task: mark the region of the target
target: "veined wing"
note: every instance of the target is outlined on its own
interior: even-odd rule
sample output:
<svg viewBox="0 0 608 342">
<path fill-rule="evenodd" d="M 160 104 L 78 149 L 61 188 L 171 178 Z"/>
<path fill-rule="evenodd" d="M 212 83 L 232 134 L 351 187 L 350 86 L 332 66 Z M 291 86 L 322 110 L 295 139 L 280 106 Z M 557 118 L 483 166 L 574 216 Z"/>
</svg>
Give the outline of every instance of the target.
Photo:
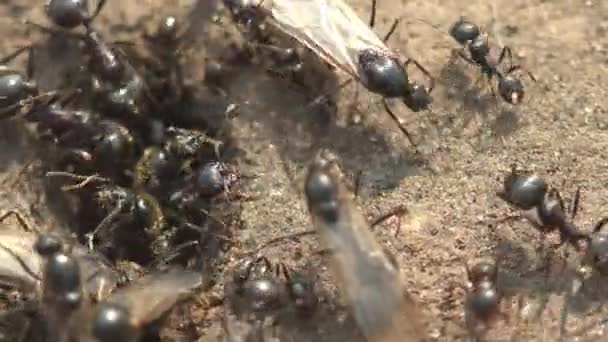
<svg viewBox="0 0 608 342">
<path fill-rule="evenodd" d="M 15 231 L 3 228 L 0 232 L 0 283 L 6 283 L 6 285 L 17 285 L 21 284 L 25 286 L 34 287 L 38 280 L 25 270 L 24 266 L 28 268 L 34 275 L 38 276 L 42 273 L 43 261 L 41 256 L 35 252 L 33 247 L 36 240 L 36 235 L 32 233 L 24 231 Z"/>
<path fill-rule="evenodd" d="M 390 55 L 394 55 L 371 29 L 348 5 L 341 0 L 269 0 L 271 17 L 269 21 L 281 30 L 313 51 L 330 64 L 358 79 L 358 61 L 359 53 L 365 49 L 372 49 L 385 52 Z"/>
<path fill-rule="evenodd" d="M 166 272 L 149 274 L 120 289 L 110 296 L 106 301 L 125 305 L 128 307 L 135 325 L 146 324 L 159 318 L 173 307 L 177 303 L 192 294 L 193 290 L 201 285 L 203 280 L 201 274 L 194 272 L 176 269 Z"/>
<path fill-rule="evenodd" d="M 421 341 L 423 337 L 422 313 L 407 292 L 404 286 L 400 270 L 381 244 L 375 239 L 365 218 L 353 202 L 348 192 L 337 176 L 337 172 L 333 172 L 332 179 L 338 198 L 336 220 L 329 220 L 311 210 L 313 223 L 324 244 L 332 253 L 332 270 L 338 281 L 340 289 L 347 299 L 358 325 L 368 340 L 376 342 Z"/>
</svg>

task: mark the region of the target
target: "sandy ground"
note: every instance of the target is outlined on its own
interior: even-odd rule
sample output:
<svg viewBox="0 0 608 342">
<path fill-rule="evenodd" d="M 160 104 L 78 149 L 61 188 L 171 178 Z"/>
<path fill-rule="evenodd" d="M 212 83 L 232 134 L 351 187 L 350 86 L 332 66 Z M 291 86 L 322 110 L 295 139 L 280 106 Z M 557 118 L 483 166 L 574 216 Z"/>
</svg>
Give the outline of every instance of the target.
<svg viewBox="0 0 608 342">
<path fill-rule="evenodd" d="M 397 15 L 428 20 L 445 28 L 443 33 L 418 22 L 400 26 L 388 45 L 423 63 L 438 80 L 432 112 L 412 113 L 402 105 L 395 105 L 420 147 L 423 163 L 378 103 L 378 98 L 352 85 L 340 94 L 337 117 L 322 112 L 301 110 L 311 97 L 287 80 L 267 75 L 260 69 L 243 70 L 228 87 L 229 100 L 242 106 L 234 122 L 234 134 L 243 152 L 237 161 L 242 171 L 259 177 L 244 184 L 247 190 L 259 194 L 258 200 L 242 203 L 241 228 L 234 233 L 240 244 L 226 255 L 226 269 L 230 269 L 243 253 L 278 235 L 312 229 L 301 189 L 302 177 L 308 164 L 320 147 L 335 151 L 346 175 L 362 174 L 358 203 L 370 218 L 401 204 L 410 210 L 398 231 L 393 219 L 373 230 L 379 239 L 398 258 L 409 289 L 429 318 L 429 335 L 440 342 L 465 339 L 463 303 L 466 273 L 462 262 L 479 257 L 496 257 L 500 266 L 499 285 L 505 291 L 508 322 L 501 321 L 489 332 L 488 341 L 516 341 L 599 340 L 606 333 L 601 321 L 608 311 L 603 307 L 607 289 L 601 277 L 592 277 L 584 291 L 567 303 L 566 297 L 579 256 L 571 249 L 560 249 L 547 260 L 549 242 L 539 249 L 540 235 L 523 220 L 497 225 L 492 222 L 509 213 L 509 208 L 494 195 L 511 164 L 534 170 L 569 197 L 578 186 L 582 188 L 582 203 L 576 222 L 587 231 L 605 214 L 603 193 L 608 182 L 606 145 L 608 120 L 608 3 L 600 1 L 491 1 L 412 1 L 379 1 L 376 32 L 383 35 Z M 515 108 L 489 98 L 486 88 L 469 89 L 478 75 L 476 70 L 461 63 L 446 67 L 452 44 L 444 32 L 462 14 L 481 25 L 489 34 L 491 43 L 512 46 L 516 60 L 533 72 L 539 82 L 525 81 L 527 94 L 524 103 Z M 275 244 L 262 251 L 271 259 L 284 261 L 310 271 L 323 298 L 321 311 L 309 321 L 288 325 L 285 340 L 304 341 L 363 340 L 346 317 L 323 258 L 312 253 L 320 248 L 315 237 Z M 142 15 L 154 12 L 186 15 L 188 6 L 165 8 L 152 1 L 119 2 L 110 0 L 98 24 L 121 38 L 132 34 L 124 30 Z M 42 20 L 42 2 L 33 9 L 7 0 L 0 2 L 0 25 L 5 50 L 28 40 L 28 32 L 19 22 L 23 18 Z M 14 128 L 16 121 L 1 126 L 1 167 L 9 179 L 28 158 L 30 143 L 17 141 Z M 37 200 L 27 185 L 1 195 L 6 206 L 13 205 L 17 196 L 20 207 L 39 214 L 38 223 L 50 223 L 45 206 L 31 203 Z M 223 307 L 193 314 L 201 340 L 211 340 L 219 330 Z M 362 17 L 367 18 L 371 4 L 365 0 L 348 0 Z M 211 291 L 221 291 L 223 275 Z M 228 20 L 219 30 L 234 31 Z M 222 46 L 217 40 L 208 42 L 208 47 Z M 352 111 L 356 91 L 358 111 Z M 52 76 L 42 86 L 51 88 Z"/>
</svg>

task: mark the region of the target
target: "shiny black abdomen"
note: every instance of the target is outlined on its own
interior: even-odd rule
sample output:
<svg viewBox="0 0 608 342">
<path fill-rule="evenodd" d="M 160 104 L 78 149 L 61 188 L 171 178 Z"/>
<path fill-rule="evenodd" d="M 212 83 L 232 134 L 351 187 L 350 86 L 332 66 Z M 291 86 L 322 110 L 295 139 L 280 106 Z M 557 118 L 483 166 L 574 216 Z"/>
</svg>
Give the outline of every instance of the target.
<svg viewBox="0 0 608 342">
<path fill-rule="evenodd" d="M 359 74 L 362 82 L 367 89 L 388 98 L 404 97 L 408 91 L 408 77 L 406 71 L 397 59 L 386 55 L 385 53 L 371 49 L 367 49 L 359 52 Z"/>
</svg>

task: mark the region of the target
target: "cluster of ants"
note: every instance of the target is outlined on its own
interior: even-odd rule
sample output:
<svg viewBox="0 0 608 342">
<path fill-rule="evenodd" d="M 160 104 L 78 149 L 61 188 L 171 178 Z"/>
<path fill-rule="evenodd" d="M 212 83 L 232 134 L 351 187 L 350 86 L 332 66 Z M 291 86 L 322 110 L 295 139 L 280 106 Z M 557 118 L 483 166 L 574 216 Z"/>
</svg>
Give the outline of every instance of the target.
<svg viewBox="0 0 608 342">
<path fill-rule="evenodd" d="M 221 161 L 225 145 L 222 129 L 212 127 L 203 113 L 195 113 L 198 117 L 196 124 L 184 124 L 189 118 L 181 116 L 196 99 L 195 89 L 182 79 L 182 72 L 177 55 L 169 55 L 164 49 L 175 48 L 179 52 L 180 28 L 175 16 L 163 19 L 156 33 L 145 36 L 148 50 L 146 55 L 123 52 L 129 47 L 116 47 L 120 42 L 106 42 L 92 24 L 106 2 L 100 1 L 92 15 L 88 14 L 85 1 L 57 1 L 47 2 L 46 12 L 54 27 L 48 27 L 27 21 L 28 25 L 61 38 L 81 40 L 86 63 L 85 72 L 66 89 L 41 92 L 33 80 L 33 57 L 29 55 L 27 77 L 18 70 L 4 67 L 0 82 L 4 118 L 16 117 L 25 123 L 34 123 L 39 136 L 49 140 L 53 156 L 53 168 L 46 176 L 78 183 L 61 186 L 65 191 L 77 195 L 81 220 L 96 225 L 82 228 L 81 235 L 86 236 L 89 247 L 100 250 L 113 260 L 126 259 L 142 263 L 170 252 L 177 245 L 204 235 L 214 198 L 221 196 L 239 197 L 238 193 L 230 191 L 240 178 L 238 171 Z M 31 44 L 3 59 L 3 65 L 25 51 L 33 52 L 38 44 Z M 151 247 L 151 251 L 132 251 L 131 244 Z M 82 26 L 84 34 L 72 32 Z"/>
<path fill-rule="evenodd" d="M 209 263 L 203 257 L 204 251 L 216 255 L 230 241 L 222 213 L 214 214 L 219 205 L 246 196 L 234 189 L 241 177 L 236 167 L 223 161 L 230 148 L 229 132 L 198 105 L 198 85 L 184 79 L 180 56 L 183 28 L 175 17 L 164 17 L 155 33 L 144 35 L 144 47 L 127 42 L 109 42 L 94 27 L 95 20 L 107 2 L 103 0 L 90 12 L 87 1 L 51 0 L 44 5 L 50 26 L 27 21 L 26 25 L 57 38 L 81 43 L 82 71 L 64 89 L 43 91 L 35 81 L 35 51 L 42 45 L 36 41 L 0 60 L 0 119 L 11 119 L 34 129 L 43 146 L 46 175 L 51 187 L 60 187 L 64 196 L 73 206 L 80 226 L 75 229 L 76 240 L 64 234 L 35 232 L 18 211 L 10 211 L 2 217 L 2 223 L 14 216 L 23 228 L 20 232 L 7 229 L 0 234 L 0 253 L 2 257 L 2 284 L 34 296 L 6 312 L 3 319 L 17 313 L 29 317 L 22 331 L 9 324 L 8 333 L 20 335 L 16 340 L 75 341 L 94 339 L 98 341 L 138 341 L 143 333 L 140 328 L 158 320 L 186 294 L 202 284 L 201 272 L 186 271 L 182 266 L 193 267 Z M 29 54 L 26 73 L 5 65 L 24 53 Z M 144 270 L 148 275 L 132 280 Z"/>
<path fill-rule="evenodd" d="M 84 72 L 65 89 L 42 92 L 34 80 L 34 52 L 38 43 L 27 46 L 0 60 L 0 119 L 14 118 L 35 126 L 39 136 L 49 140 L 53 155 L 52 169 L 46 176 L 61 180 L 65 195 L 77 197 L 78 217 L 88 225 L 77 228 L 78 242 L 33 231 L 18 212 L 10 212 L 1 219 L 14 215 L 24 228 L 23 232 L 0 232 L 0 255 L 9 265 L 3 271 L 10 284 L 35 294 L 32 305 L 19 307 L 19 312 L 30 311 L 35 324 L 28 324 L 21 340 L 53 340 L 138 341 L 150 324 L 158 321 L 181 299 L 203 283 L 201 274 L 174 267 L 162 270 L 167 263 L 198 267 L 208 261 L 202 256 L 213 240 L 230 241 L 225 225 L 218 231 L 211 228 L 213 222 L 223 223 L 211 213 L 219 201 L 248 198 L 234 189 L 241 177 L 237 169 L 221 161 L 227 149 L 227 133 L 209 124 L 207 117 L 181 117 L 197 99 L 197 86 L 186 80 L 180 62 L 184 33 L 175 17 L 164 18 L 155 34 L 144 34 L 144 54 L 134 44 L 107 41 L 92 25 L 107 1 L 101 0 L 91 13 L 87 1 L 49 0 L 45 8 L 52 27 L 26 21 L 27 25 L 63 39 L 80 41 L 86 61 Z M 336 256 L 340 252 L 364 262 L 375 248 L 383 265 L 365 270 L 342 258 L 341 273 L 359 280 L 367 272 L 374 279 L 389 279 L 384 295 L 402 292 L 395 260 L 373 241 L 366 223 L 342 195 L 342 187 L 324 162 L 314 164 L 307 180 L 306 197 L 318 232 L 336 229 L 335 235 L 328 235 Z M 306 316 L 315 310 L 318 300 L 310 280 L 295 275 L 282 263 L 274 265 L 264 256 L 243 259 L 225 290 L 233 299 L 235 313 L 242 309 L 257 316 L 288 307 Z M 608 237 L 601 232 L 608 219 L 601 220 L 591 234 L 583 233 L 567 218 L 561 197 L 538 177 L 514 172 L 506 179 L 501 197 L 519 209 L 543 232 L 558 230 L 563 243 L 588 243 L 591 260 L 600 271 L 608 269 Z M 371 91 L 385 98 L 400 98 L 415 113 L 430 107 L 434 80 L 422 65 L 409 57 L 402 66 L 397 57 L 374 46 L 358 51 L 354 71 L 335 56 L 319 56 L 330 64 L 345 71 Z M 512 50 L 504 46 L 497 61 L 491 61 L 489 42 L 478 26 L 461 18 L 448 32 L 461 48 L 454 50 L 453 56 L 477 67 L 488 81 L 497 80 L 498 95 L 509 104 L 519 104 L 524 97 L 524 84 L 514 73 L 524 70 L 534 82 L 535 77 L 519 65 L 512 64 Z M 484 262 L 466 268 L 472 288 L 467 303 L 471 313 L 480 321 L 489 321 L 499 313 L 500 293 L 496 285 L 498 269 L 494 263 Z M 300 65 L 295 50 L 270 46 L 261 31 L 264 8 L 250 1 L 224 0 L 225 5 L 256 48 L 271 49 L 281 63 L 293 63 L 295 71 Z M 363 322 L 369 312 L 387 312 L 390 306 L 361 299 L 354 304 L 362 330 L 371 337 L 378 329 Z M 411 62 L 430 78 L 430 86 L 425 87 L 409 79 L 406 69 Z M 26 74 L 4 65 L 25 52 L 30 53 Z M 384 100 L 384 107 L 410 141 L 410 135 Z M 206 71 L 210 81 L 220 68 L 211 62 Z M 406 308 L 410 305 L 397 297 L 383 301 Z M 131 274 L 142 266 L 149 273 L 139 279 Z M 386 42 L 397 27 L 397 20 L 382 41 Z M 138 266 L 120 268 L 124 261 Z M 578 193 L 571 217 L 577 213 Z M 374 26 L 375 6 L 369 25 Z M 502 68 L 505 59 L 510 59 L 510 66 Z M 27 251 L 17 241 L 26 241 Z M 362 294 L 352 290 L 352 297 Z"/>
</svg>

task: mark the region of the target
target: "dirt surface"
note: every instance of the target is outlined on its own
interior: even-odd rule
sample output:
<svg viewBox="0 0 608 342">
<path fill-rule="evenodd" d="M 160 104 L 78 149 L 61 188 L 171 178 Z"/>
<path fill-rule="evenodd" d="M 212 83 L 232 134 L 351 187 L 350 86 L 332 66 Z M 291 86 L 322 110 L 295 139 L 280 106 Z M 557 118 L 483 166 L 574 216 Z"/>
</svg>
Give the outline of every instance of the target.
<svg viewBox="0 0 608 342">
<path fill-rule="evenodd" d="M 493 224 L 511 210 L 495 196 L 504 174 L 512 164 L 538 172 L 569 198 L 579 186 L 582 190 L 581 208 L 575 221 L 588 232 L 604 214 L 604 193 L 608 183 L 606 141 L 608 132 L 608 3 L 604 1 L 448 1 L 396 1 L 379 1 L 376 31 L 382 36 L 396 16 L 404 16 L 405 21 L 419 17 L 442 26 L 443 32 L 417 22 L 403 23 L 390 40 L 388 45 L 423 63 L 438 80 L 432 112 L 411 113 L 403 104 L 394 104 L 417 143 L 422 156 L 416 154 L 377 100 L 361 87 L 350 86 L 340 93 L 337 116 L 314 110 L 302 110 L 311 97 L 287 79 L 274 77 L 257 68 L 243 69 L 226 88 L 231 103 L 239 104 L 239 114 L 233 121 L 237 144 L 243 151 L 237 162 L 242 172 L 258 177 L 245 183 L 245 189 L 259 196 L 256 200 L 242 203 L 242 227 L 234 232 L 238 245 L 226 254 L 224 270 L 230 270 L 244 253 L 277 236 L 312 229 L 302 191 L 302 177 L 311 159 L 321 147 L 335 152 L 346 175 L 361 174 L 358 203 L 370 218 L 399 205 L 406 205 L 411 212 L 400 221 L 390 220 L 373 230 L 381 242 L 398 258 L 408 288 L 429 318 L 429 335 L 440 342 L 465 339 L 463 304 L 467 277 L 463 262 L 479 257 L 496 257 L 500 268 L 499 283 L 507 295 L 505 311 L 509 321 L 500 320 L 487 336 L 487 341 L 513 341 L 602 340 L 606 333 L 603 321 L 608 311 L 603 305 L 608 293 L 603 278 L 593 275 L 581 293 L 566 301 L 580 257 L 571 247 L 559 249 L 548 258 L 549 245 L 557 241 L 551 235 L 541 248 L 540 234 L 523 220 Z M 462 14 L 487 30 L 491 44 L 511 46 L 516 62 L 526 66 L 539 80 L 535 83 L 525 78 L 526 98 L 517 108 L 492 100 L 485 86 L 471 88 L 478 75 L 477 70 L 462 63 L 446 65 L 453 45 L 444 31 Z M 268 258 L 306 269 L 314 277 L 323 302 L 320 311 L 312 320 L 286 323 L 284 340 L 305 341 L 363 340 L 346 313 L 326 266 L 326 259 L 313 253 L 320 248 L 314 236 L 268 246 L 263 252 Z M 159 1 L 109 1 L 97 25 L 121 39 L 134 35 L 129 29 L 142 15 L 167 13 L 186 16 L 190 8 L 185 0 L 183 6 L 161 6 Z M 25 18 L 43 22 L 42 1 L 33 9 L 19 1 L 0 2 L 0 27 L 5 51 L 41 36 L 18 23 Z M 24 141 L 14 128 L 20 124 L 14 120 L 1 126 L 0 166 L 8 183 L 30 158 L 32 142 Z M 2 194 L 2 207 L 19 207 L 39 217 L 37 224 L 53 222 L 37 196 L 33 183 L 22 184 Z M 213 340 L 220 331 L 224 307 L 191 313 L 201 341 Z M 226 44 L 223 31 L 234 33 L 233 25 L 226 19 L 221 27 L 212 27 L 207 55 Z M 348 0 L 361 16 L 367 19 L 371 4 L 365 0 Z M 225 274 L 218 275 L 219 283 L 199 298 L 221 290 Z M 54 87 L 47 70 L 41 84 L 46 88 Z M 353 111 L 355 92 L 358 103 Z"/>
</svg>

